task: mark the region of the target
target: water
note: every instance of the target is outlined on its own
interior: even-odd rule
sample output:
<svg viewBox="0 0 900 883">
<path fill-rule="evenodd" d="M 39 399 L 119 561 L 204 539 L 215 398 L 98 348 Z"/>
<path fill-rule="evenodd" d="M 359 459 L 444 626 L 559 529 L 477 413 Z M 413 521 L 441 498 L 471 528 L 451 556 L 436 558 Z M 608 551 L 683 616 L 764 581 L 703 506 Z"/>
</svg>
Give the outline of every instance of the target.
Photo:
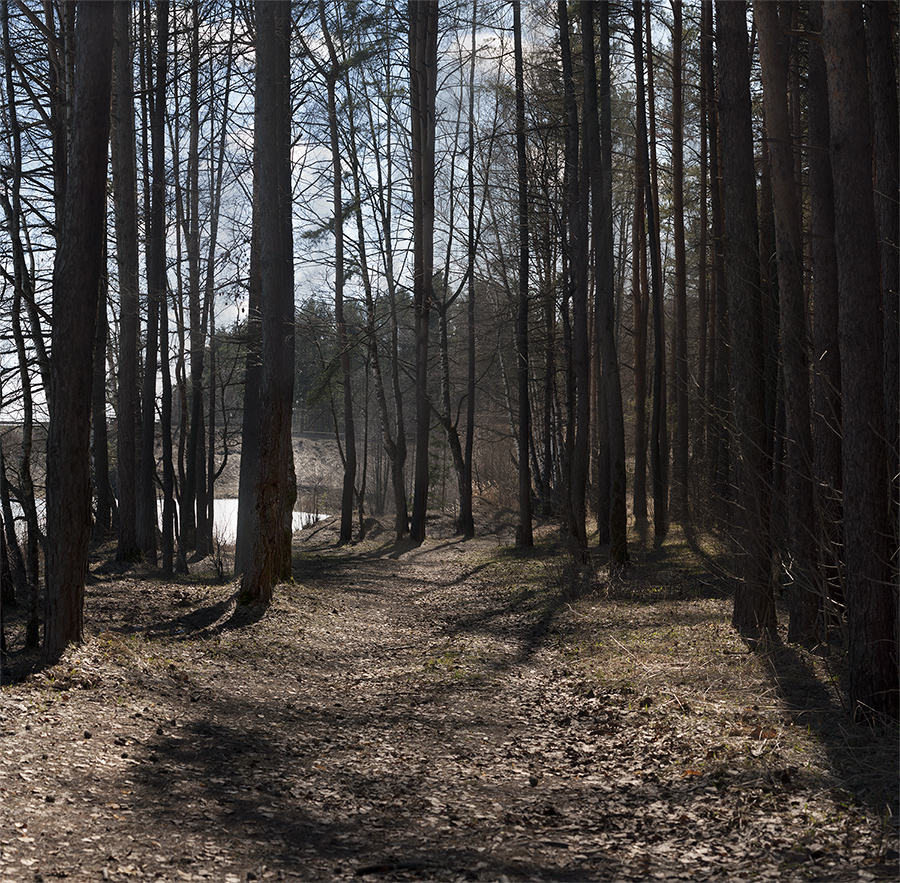
<svg viewBox="0 0 900 883">
<path fill-rule="evenodd" d="M 227 545 L 234 545 L 236 538 L 238 502 L 237 498 L 214 499 L 214 520 L 213 533 L 214 539 Z M 317 521 L 328 517 L 328 515 L 293 511 L 293 530 L 297 531 L 307 527 Z M 13 515 L 16 520 L 17 535 L 22 539 L 24 532 L 24 524 L 20 519 L 23 513 L 18 503 L 12 502 Z M 36 499 L 36 506 L 41 527 L 44 528 L 44 499 Z M 162 501 L 158 501 L 158 509 L 161 516 L 162 510 Z"/>
</svg>

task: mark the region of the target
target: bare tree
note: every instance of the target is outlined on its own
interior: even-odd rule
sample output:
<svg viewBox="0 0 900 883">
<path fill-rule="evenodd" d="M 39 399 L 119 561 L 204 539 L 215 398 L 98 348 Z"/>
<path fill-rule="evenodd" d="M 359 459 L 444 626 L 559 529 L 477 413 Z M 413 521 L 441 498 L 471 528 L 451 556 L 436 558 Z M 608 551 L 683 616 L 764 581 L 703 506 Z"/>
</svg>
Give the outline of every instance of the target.
<svg viewBox="0 0 900 883">
<path fill-rule="evenodd" d="M 260 296 L 262 373 L 261 382 L 261 421 L 249 559 L 245 561 L 240 593 L 246 601 L 269 604 L 275 582 L 284 577 L 289 558 L 289 520 L 296 493 L 291 435 L 293 388 L 294 318 L 293 281 L 293 244 L 291 224 L 290 110 L 290 38 L 291 10 L 289 4 L 262 0 L 255 5 L 256 41 L 255 169 L 259 190 Z"/>
<path fill-rule="evenodd" d="M 733 615 L 734 626 L 752 633 L 775 625 L 775 610 L 770 577 L 769 501 L 765 411 L 763 310 L 760 298 L 756 196 L 750 93 L 750 65 L 744 4 L 716 0 L 719 77 L 719 115 L 721 127 L 724 223 L 730 331 L 730 360 L 734 430 L 740 458 L 736 482 L 739 529 L 737 533 L 737 582 Z"/>
<path fill-rule="evenodd" d="M 107 152 L 109 134 L 113 38 L 113 8 L 111 4 L 83 4 L 78 12 L 73 125 L 71 136 L 65 213 L 54 268 L 53 303 L 53 329 L 47 471 L 47 518 L 46 605 L 44 651 L 49 660 L 57 660 L 68 644 L 83 640 L 83 603 L 91 520 L 90 463 L 89 458 L 91 381 L 104 240 Z"/>
</svg>

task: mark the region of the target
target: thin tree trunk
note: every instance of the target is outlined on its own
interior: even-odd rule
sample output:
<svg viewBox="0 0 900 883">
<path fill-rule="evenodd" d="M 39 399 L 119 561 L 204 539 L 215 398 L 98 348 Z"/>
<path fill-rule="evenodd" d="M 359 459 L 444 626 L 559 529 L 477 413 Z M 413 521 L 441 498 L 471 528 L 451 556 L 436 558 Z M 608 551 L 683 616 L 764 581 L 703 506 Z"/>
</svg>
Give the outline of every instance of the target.
<svg viewBox="0 0 900 883">
<path fill-rule="evenodd" d="M 634 29 L 634 52 L 637 83 L 637 137 L 644 146 L 644 182 L 653 312 L 654 328 L 653 399 L 650 434 L 650 465 L 652 492 L 654 503 L 654 532 L 657 537 L 664 536 L 667 528 L 667 490 L 665 428 L 665 347 L 659 227 L 653 183 L 655 170 L 648 161 L 646 113 L 644 99 L 643 50 L 641 37 L 643 16 L 641 0 L 633 0 Z"/>
<path fill-rule="evenodd" d="M 675 266 L 673 295 L 675 316 L 675 338 L 674 342 L 676 427 L 673 457 L 673 516 L 678 520 L 684 520 L 688 514 L 689 415 L 688 408 L 688 354 L 684 195 L 683 134 L 684 97 L 682 51 L 682 3 L 678 0 L 671 0 L 674 15 L 673 32 L 673 61 L 672 158 Z"/>
<path fill-rule="evenodd" d="M 115 93 L 113 105 L 113 134 L 111 147 L 117 259 L 119 282 L 119 334 L 117 408 L 118 545 L 116 555 L 118 561 L 133 562 L 140 558 L 141 552 L 137 536 L 137 434 L 140 421 L 140 400 L 138 392 L 139 283 L 138 237 L 134 109 L 133 62 L 130 3 L 116 3 L 114 12 L 116 37 L 115 52 Z"/>
<path fill-rule="evenodd" d="M 518 491 L 519 523 L 517 527 L 516 545 L 528 548 L 533 547 L 532 503 L 531 498 L 531 473 L 529 455 L 531 440 L 531 418 L 529 388 L 528 290 L 529 250 L 528 198 L 525 131 L 524 67 L 522 49 L 521 0 L 513 0 L 514 22 L 516 103 L 516 147 L 517 169 L 519 259 L 517 315 L 516 320 L 516 347 L 518 390 Z"/>
</svg>

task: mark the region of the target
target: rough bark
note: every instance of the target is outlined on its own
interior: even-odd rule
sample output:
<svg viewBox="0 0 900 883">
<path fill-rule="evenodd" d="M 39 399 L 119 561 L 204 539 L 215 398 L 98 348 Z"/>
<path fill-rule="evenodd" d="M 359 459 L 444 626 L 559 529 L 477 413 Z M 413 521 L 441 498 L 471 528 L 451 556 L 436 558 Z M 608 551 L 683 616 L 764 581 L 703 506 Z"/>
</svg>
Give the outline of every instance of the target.
<svg viewBox="0 0 900 883">
<path fill-rule="evenodd" d="M 293 381 L 294 302 L 293 297 L 293 253 L 291 223 L 290 136 L 290 5 L 269 0 L 256 3 L 257 53 L 255 127 L 256 173 L 258 177 L 262 354 L 260 442 L 251 535 L 251 551 L 241 581 L 241 597 L 246 601 L 269 604 L 275 583 L 286 575 L 285 522 L 296 494 L 291 433 Z"/>
<path fill-rule="evenodd" d="M 425 536 L 429 483 L 429 444 L 431 409 L 427 393 L 430 310 L 433 300 L 433 259 L 435 148 L 435 106 L 437 79 L 437 42 L 438 4 L 437 0 L 409 4 L 410 99 L 412 142 L 413 225 L 414 253 L 413 295 L 415 318 L 415 346 L 416 458 L 415 462 L 412 517 L 410 531 L 411 538 L 421 543 Z"/>
<path fill-rule="evenodd" d="M 823 45 L 828 81 L 839 298 L 839 332 L 843 408 L 842 421 L 843 513 L 848 631 L 849 693 L 855 712 L 862 717 L 883 713 L 898 715 L 898 662 L 895 628 L 896 600 L 890 575 L 889 518 L 890 482 L 884 426 L 882 293 L 872 172 L 872 141 L 861 3 L 855 2 L 826 2 L 823 11 Z"/>
<path fill-rule="evenodd" d="M 53 329 L 47 469 L 47 523 L 46 600 L 44 630 L 44 652 L 47 659 L 55 662 L 69 643 L 83 640 L 83 603 L 90 530 L 90 406 L 95 324 L 99 297 L 105 214 L 107 149 L 109 133 L 113 39 L 113 6 L 106 4 L 86 4 L 79 10 L 74 108 L 65 214 L 55 261 L 53 279 Z"/>
<path fill-rule="evenodd" d="M 764 347 L 758 243 L 757 200 L 753 150 L 748 41 L 744 4 L 717 0 L 717 43 L 719 50 L 719 117 L 721 128 L 725 251 L 730 329 L 730 366 L 735 443 L 739 456 L 735 479 L 737 497 L 736 566 L 737 581 L 733 615 L 734 627 L 752 633 L 775 626 L 775 610 L 770 577 L 770 562 L 768 466 L 766 454 L 767 427 L 765 422 Z"/>
<path fill-rule="evenodd" d="M 529 548 L 533 546 L 530 454 L 531 434 L 531 417 L 529 383 L 528 295 L 529 245 L 528 196 L 525 133 L 524 67 L 522 45 L 521 0 L 513 0 L 514 22 L 515 83 L 516 109 L 516 154 L 518 205 L 518 241 L 519 245 L 517 310 L 516 317 L 516 346 L 518 393 L 518 500 L 519 518 L 516 540 L 518 546 Z"/>
<path fill-rule="evenodd" d="M 784 487 L 788 537 L 788 560 L 791 606 L 788 640 L 814 644 L 821 638 L 821 597 L 816 578 L 814 497 L 811 472 L 813 456 L 810 408 L 808 334 L 803 278 L 803 262 L 799 197 L 794 172 L 794 155 L 788 99 L 788 41 L 780 28 L 777 4 L 754 1 L 754 17 L 757 22 L 771 173 L 779 299 L 781 368 L 786 422 Z"/>
<path fill-rule="evenodd" d="M 139 282 L 138 236 L 134 108 L 133 57 L 131 34 L 131 3 L 115 3 L 115 89 L 111 145 L 117 264 L 119 283 L 119 335 L 117 403 L 117 456 L 118 532 L 117 561 L 138 561 L 141 552 L 137 537 L 137 435 L 140 418 L 140 399 L 138 390 Z"/>
<path fill-rule="evenodd" d="M 689 453 L 687 296 L 685 243 L 683 133 L 684 99 L 682 51 L 682 3 L 678 0 L 672 0 L 673 13 L 672 122 L 673 131 L 672 154 L 674 232 L 674 255 L 675 259 L 673 292 L 675 325 L 674 332 L 674 375 L 676 422 L 673 457 L 672 516 L 678 520 L 686 519 L 688 511 L 688 475 Z"/>
</svg>

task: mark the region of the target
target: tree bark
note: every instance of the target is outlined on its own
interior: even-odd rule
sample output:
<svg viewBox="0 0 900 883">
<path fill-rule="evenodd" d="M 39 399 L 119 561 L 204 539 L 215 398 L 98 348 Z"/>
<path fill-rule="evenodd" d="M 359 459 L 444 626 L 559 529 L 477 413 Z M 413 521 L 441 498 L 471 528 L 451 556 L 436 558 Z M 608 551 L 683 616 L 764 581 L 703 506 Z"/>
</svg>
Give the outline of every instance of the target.
<svg viewBox="0 0 900 883">
<path fill-rule="evenodd" d="M 673 458 L 673 474 L 672 515 L 678 520 L 684 520 L 688 513 L 688 482 L 689 448 L 687 300 L 685 243 L 683 137 L 684 96 L 682 50 L 682 3 L 678 0 L 672 0 L 673 13 L 672 110 L 672 158 L 675 267 L 673 294 L 675 321 L 674 338 L 674 373 L 676 424 Z"/>
<path fill-rule="evenodd" d="M 111 148 L 115 218 L 117 264 L 119 280 L 119 334 L 117 408 L 118 543 L 116 557 L 118 561 L 131 562 L 139 560 L 141 552 L 137 536 L 137 435 L 140 419 L 140 400 L 138 388 L 139 284 L 138 236 L 134 110 L 133 57 L 131 33 L 131 3 L 115 3 L 115 94 L 113 104 L 113 133 Z"/>
<path fill-rule="evenodd" d="M 609 519 L 610 562 L 616 567 L 628 564 L 625 443 L 624 420 L 615 328 L 616 324 L 613 241 L 613 210 L 612 187 L 613 182 L 609 4 L 603 2 L 600 6 L 601 16 L 601 59 L 599 133 L 597 129 L 597 102 L 587 94 L 597 92 L 595 65 L 588 59 L 585 68 L 586 91 L 585 118 L 591 176 L 591 195 L 593 206 L 593 225 L 597 232 L 594 265 L 597 284 L 597 299 L 595 307 L 596 336 L 601 350 L 601 398 L 600 419 L 605 423 L 610 492 L 608 513 L 599 508 L 598 519 Z M 590 20 L 584 20 L 583 30 L 592 45 L 593 41 L 593 11 Z M 582 7 L 584 18 L 587 6 L 595 6 L 593 2 Z"/>
<path fill-rule="evenodd" d="M 813 457 L 810 408 L 808 334 L 803 279 L 803 262 L 799 197 L 794 174 L 794 155 L 788 103 L 788 48 L 779 23 L 777 4 L 754 0 L 754 16 L 757 23 L 771 172 L 780 313 L 780 346 L 786 423 L 785 490 L 791 594 L 791 609 L 788 640 L 815 645 L 821 637 L 821 598 L 816 578 L 814 534 L 815 512 L 811 469 Z"/>
<path fill-rule="evenodd" d="M 262 356 L 260 443 L 251 535 L 251 553 L 242 577 L 241 596 L 246 601 L 269 604 L 275 582 L 286 575 L 286 522 L 296 494 L 291 433 L 293 389 L 294 302 L 293 291 L 293 252 L 291 222 L 290 115 L 290 4 L 267 1 L 256 3 L 257 53 L 255 127 L 256 172 L 259 183 L 259 214 Z"/>
<path fill-rule="evenodd" d="M 898 715 L 898 661 L 895 628 L 896 600 L 890 574 L 890 482 L 884 426 L 882 293 L 872 172 L 873 149 L 866 70 L 866 51 L 860 2 L 825 2 L 823 13 L 823 49 L 827 67 L 831 136 L 831 154 L 835 202 L 835 225 L 839 294 L 839 332 L 843 410 L 843 514 L 848 631 L 849 693 L 855 713 L 864 719 L 880 713 Z"/>
<path fill-rule="evenodd" d="M 529 384 L 528 295 L 529 243 L 528 202 L 525 132 L 524 66 L 522 49 L 521 0 L 513 0 L 514 25 L 515 80 L 516 110 L 516 148 L 517 170 L 519 261 L 517 312 L 516 321 L 516 348 L 518 391 L 518 491 L 519 523 L 517 527 L 516 545 L 527 548 L 533 547 L 530 453 L 531 433 L 531 420 Z"/>
<path fill-rule="evenodd" d="M 757 199 L 751 122 L 750 67 L 744 4 L 717 0 L 717 41 L 719 49 L 719 109 L 722 145 L 722 166 L 726 271 L 730 328 L 730 361 L 735 441 L 740 458 L 737 464 L 738 525 L 735 572 L 738 576 L 732 621 L 737 629 L 752 633 L 775 626 L 775 610 L 770 577 L 770 561 L 768 467 L 766 452 L 767 429 L 765 421 L 764 348 L 758 243 Z"/>
<path fill-rule="evenodd" d="M 410 26 L 409 31 L 410 87 L 412 143 L 411 149 L 413 189 L 414 287 L 413 296 L 415 316 L 416 442 L 412 519 L 410 529 L 411 538 L 420 543 L 425 537 L 429 482 L 429 442 L 431 409 L 427 391 L 430 310 L 433 300 L 434 247 L 435 103 L 436 97 L 438 0 L 426 0 L 409 5 Z"/>
<path fill-rule="evenodd" d="M 53 298 L 53 329 L 47 471 L 47 542 L 44 654 L 49 661 L 57 660 L 69 643 L 83 641 L 83 603 L 90 530 L 90 406 L 95 324 L 98 306 L 105 216 L 107 149 L 109 134 L 113 36 L 113 6 L 108 4 L 86 4 L 79 10 L 73 128 L 71 138 L 65 214 L 54 267 Z"/>
</svg>

